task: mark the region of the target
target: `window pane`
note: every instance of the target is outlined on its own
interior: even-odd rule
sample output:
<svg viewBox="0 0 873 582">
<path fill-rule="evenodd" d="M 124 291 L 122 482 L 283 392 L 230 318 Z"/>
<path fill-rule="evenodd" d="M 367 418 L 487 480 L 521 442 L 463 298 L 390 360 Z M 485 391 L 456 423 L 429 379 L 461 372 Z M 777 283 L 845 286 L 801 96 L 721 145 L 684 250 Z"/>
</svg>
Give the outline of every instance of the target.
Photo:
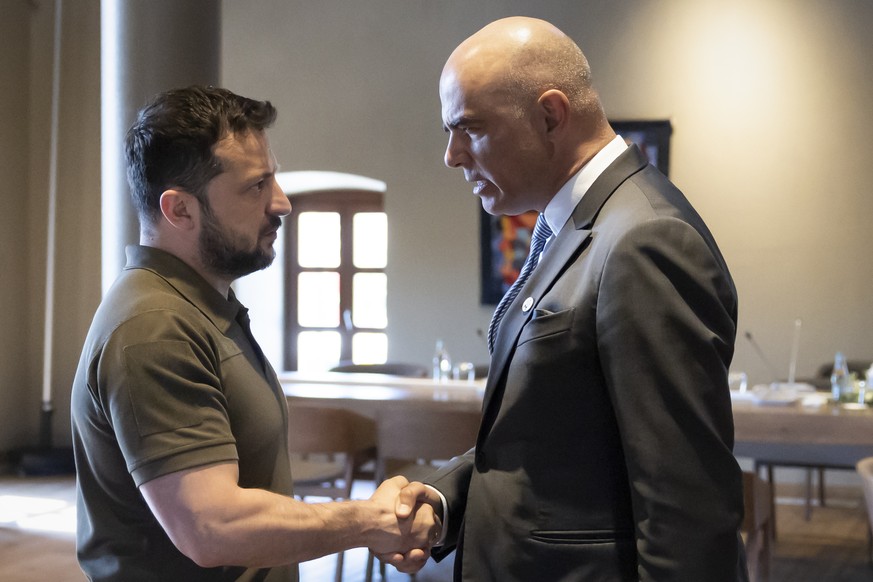
<svg viewBox="0 0 873 582">
<path fill-rule="evenodd" d="M 353 261 L 355 266 L 361 268 L 384 268 L 387 263 L 387 218 L 385 212 L 375 213 L 356 213 L 353 218 Z"/>
<path fill-rule="evenodd" d="M 387 276 L 383 273 L 358 273 L 353 276 L 353 322 L 356 327 L 373 328 L 385 328 L 387 324 Z"/>
<path fill-rule="evenodd" d="M 352 339 L 352 348 L 353 362 L 356 364 L 379 364 L 387 362 L 387 335 L 382 333 L 355 333 Z"/>
<path fill-rule="evenodd" d="M 313 331 L 299 333 L 297 339 L 298 371 L 325 371 L 338 364 L 340 358 L 341 342 L 340 334 L 337 332 Z"/>
<path fill-rule="evenodd" d="M 340 297 L 339 274 L 335 272 L 303 272 L 298 275 L 298 323 L 304 327 L 335 327 L 339 325 Z"/>
<path fill-rule="evenodd" d="M 340 214 L 333 212 L 304 212 L 299 215 L 298 230 L 298 261 L 300 266 L 315 268 L 337 268 L 340 264 Z"/>
</svg>

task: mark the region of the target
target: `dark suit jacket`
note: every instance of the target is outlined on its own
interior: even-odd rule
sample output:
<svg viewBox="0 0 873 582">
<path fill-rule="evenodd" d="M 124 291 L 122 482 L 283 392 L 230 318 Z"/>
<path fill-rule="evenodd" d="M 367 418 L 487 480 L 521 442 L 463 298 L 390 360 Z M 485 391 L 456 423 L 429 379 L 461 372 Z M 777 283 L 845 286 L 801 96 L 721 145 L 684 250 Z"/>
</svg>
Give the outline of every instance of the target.
<svg viewBox="0 0 873 582">
<path fill-rule="evenodd" d="M 643 580 L 705 582 L 746 580 L 745 557 L 738 534 L 743 508 L 741 472 L 732 454 L 733 426 L 727 378 L 736 333 L 737 297 L 728 269 L 708 229 L 683 195 L 632 146 L 607 168 L 587 192 L 504 317 L 497 336 L 483 406 L 483 420 L 476 447 L 444 467 L 429 481 L 447 497 L 450 531 L 446 546 L 433 553 L 438 560 L 457 545 L 456 580 L 533 581 Z"/>
</svg>

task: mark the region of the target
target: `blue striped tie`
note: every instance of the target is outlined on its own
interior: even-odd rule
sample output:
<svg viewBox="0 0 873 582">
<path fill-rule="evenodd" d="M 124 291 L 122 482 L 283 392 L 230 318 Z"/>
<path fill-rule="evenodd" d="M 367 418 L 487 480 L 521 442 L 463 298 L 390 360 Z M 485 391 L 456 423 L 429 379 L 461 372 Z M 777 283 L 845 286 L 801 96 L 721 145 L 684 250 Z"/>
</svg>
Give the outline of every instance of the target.
<svg viewBox="0 0 873 582">
<path fill-rule="evenodd" d="M 494 343 L 500 322 L 509 306 L 518 294 L 529 276 L 536 266 L 538 262 L 546 241 L 552 232 L 543 214 L 540 214 L 538 218 L 532 235 L 529 254 L 516 280 L 500 301 L 494 313 L 489 327 L 487 339 L 489 352 L 493 352 Z"/>
</svg>

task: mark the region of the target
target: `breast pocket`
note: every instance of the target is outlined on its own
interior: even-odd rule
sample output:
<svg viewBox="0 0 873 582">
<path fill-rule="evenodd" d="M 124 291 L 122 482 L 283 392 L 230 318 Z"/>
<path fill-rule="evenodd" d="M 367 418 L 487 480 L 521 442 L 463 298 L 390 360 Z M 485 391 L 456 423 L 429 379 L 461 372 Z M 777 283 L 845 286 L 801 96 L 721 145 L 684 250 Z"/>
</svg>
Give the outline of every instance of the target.
<svg viewBox="0 0 873 582">
<path fill-rule="evenodd" d="M 518 343 L 519 346 L 530 341 L 555 335 L 566 332 L 571 328 L 573 321 L 575 312 L 575 308 L 570 308 L 565 310 L 554 312 L 544 309 L 536 309 L 532 317 L 523 328 Z"/>
</svg>

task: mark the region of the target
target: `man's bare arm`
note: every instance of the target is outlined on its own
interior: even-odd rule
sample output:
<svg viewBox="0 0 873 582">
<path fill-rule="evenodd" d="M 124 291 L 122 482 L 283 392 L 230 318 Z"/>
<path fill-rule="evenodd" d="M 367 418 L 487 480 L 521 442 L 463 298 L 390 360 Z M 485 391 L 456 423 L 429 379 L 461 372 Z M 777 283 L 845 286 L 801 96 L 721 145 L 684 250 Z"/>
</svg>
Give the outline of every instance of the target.
<svg viewBox="0 0 873 582">
<path fill-rule="evenodd" d="M 429 548 L 440 527 L 431 510 L 419 511 L 407 519 L 398 519 L 395 513 L 395 502 L 400 489 L 408 483 L 402 478 L 394 478 L 383 483 L 369 500 L 309 504 L 263 490 L 239 488 L 237 463 L 220 463 L 169 474 L 143 484 L 140 489 L 148 505 L 177 548 L 199 565 L 206 567 L 233 565 L 249 567 L 268 567 L 308 560 L 354 547 L 368 546 L 378 554 L 393 552 L 405 553 L 414 548 Z"/>
</svg>

